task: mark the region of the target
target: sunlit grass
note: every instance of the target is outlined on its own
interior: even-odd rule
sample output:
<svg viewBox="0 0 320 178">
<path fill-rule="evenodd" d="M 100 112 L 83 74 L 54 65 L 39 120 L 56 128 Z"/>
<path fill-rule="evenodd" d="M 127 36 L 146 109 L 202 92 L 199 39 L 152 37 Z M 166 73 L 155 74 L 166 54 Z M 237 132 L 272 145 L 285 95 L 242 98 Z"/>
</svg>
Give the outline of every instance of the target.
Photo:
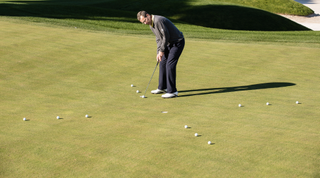
<svg viewBox="0 0 320 178">
<path fill-rule="evenodd" d="M 313 177 L 319 175 L 319 142 L 319 109 L 319 75 L 318 48 L 305 46 L 292 46 L 279 43 L 240 43 L 207 41 L 187 38 L 185 50 L 178 63 L 178 89 L 180 93 L 178 98 L 166 100 L 157 95 L 146 94 L 148 98 L 142 99 L 136 90 L 144 91 L 149 80 L 155 64 L 155 40 L 153 36 L 133 36 L 46 25 L 1 19 L 2 32 L 4 36 L 0 44 L 0 97 L 1 101 L 0 136 L 0 173 L 1 177 L 184 177 Z M 157 86 L 157 72 L 150 85 L 150 90 Z M 30 121 L 22 121 L 24 116 Z M 183 125 L 188 125 L 190 129 L 185 129 Z M 56 115 L 64 119 L 57 120 Z M 85 118 L 88 113 L 92 118 Z M 195 132 L 202 136 L 195 137 Z M 209 139 L 214 144 L 208 145 Z M 132 83 L 137 87 L 129 87 Z M 266 102 L 272 103 L 267 107 Z M 245 107 L 238 107 L 240 103 Z"/>
</svg>

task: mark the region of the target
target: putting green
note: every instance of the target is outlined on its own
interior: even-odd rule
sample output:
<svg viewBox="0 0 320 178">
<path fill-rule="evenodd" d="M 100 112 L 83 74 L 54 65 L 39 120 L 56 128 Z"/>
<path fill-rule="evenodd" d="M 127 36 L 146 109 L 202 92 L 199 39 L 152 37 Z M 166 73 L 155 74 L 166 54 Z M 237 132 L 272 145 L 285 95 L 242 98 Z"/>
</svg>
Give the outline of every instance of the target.
<svg viewBox="0 0 320 178">
<path fill-rule="evenodd" d="M 1 18 L 0 22 L 2 38 L 0 44 L 0 111 L 0 177 L 7 177 L 316 177 L 320 175 L 319 113 L 319 48 L 288 46 L 276 43 L 258 44 L 229 43 L 186 39 L 186 47 L 178 65 L 178 81 L 179 98 L 163 100 L 159 95 L 150 95 L 150 90 L 157 87 L 157 71 L 154 76 L 145 99 L 140 98 L 136 90 L 144 92 L 156 63 L 155 57 L 156 47 L 154 38 L 139 36 L 123 36 L 116 34 L 89 31 L 73 28 L 53 27 Z M 30 121 L 22 121 L 25 116 Z M 185 129 L 183 125 L 188 125 L 190 129 Z M 86 118 L 86 113 L 92 117 Z M 201 136 L 195 137 L 195 132 Z M 208 140 L 214 144 L 208 145 Z M 297 100 L 302 104 L 295 104 Z M 238 107 L 240 103 L 245 107 Z M 56 120 L 59 115 L 62 119 Z"/>
</svg>

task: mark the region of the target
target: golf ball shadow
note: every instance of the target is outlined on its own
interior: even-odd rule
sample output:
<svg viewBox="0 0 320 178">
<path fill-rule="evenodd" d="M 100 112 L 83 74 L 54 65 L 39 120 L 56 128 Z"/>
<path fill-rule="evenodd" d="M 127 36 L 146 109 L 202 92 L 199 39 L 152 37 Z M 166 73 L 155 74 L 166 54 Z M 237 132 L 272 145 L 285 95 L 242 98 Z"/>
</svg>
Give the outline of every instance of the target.
<svg viewBox="0 0 320 178">
<path fill-rule="evenodd" d="M 209 142 L 211 143 L 208 142 L 209 145 L 214 145 L 216 143 Z"/>
<path fill-rule="evenodd" d="M 88 115 L 84 116 L 87 118 L 92 118 L 92 116 Z"/>
</svg>

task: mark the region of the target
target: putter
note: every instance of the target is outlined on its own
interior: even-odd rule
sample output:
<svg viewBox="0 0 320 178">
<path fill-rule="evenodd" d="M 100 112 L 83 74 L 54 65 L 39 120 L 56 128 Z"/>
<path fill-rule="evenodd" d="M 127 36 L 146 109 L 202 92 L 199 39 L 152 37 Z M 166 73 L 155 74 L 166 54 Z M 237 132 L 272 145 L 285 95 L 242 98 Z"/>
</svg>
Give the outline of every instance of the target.
<svg viewBox="0 0 320 178">
<path fill-rule="evenodd" d="M 151 81 L 155 71 L 156 71 L 157 65 L 158 67 L 159 62 L 157 61 L 156 65 L 151 77 L 146 89 L 144 95 L 140 96 L 143 98 L 147 98 L 145 96 L 149 85 Z"/>
</svg>

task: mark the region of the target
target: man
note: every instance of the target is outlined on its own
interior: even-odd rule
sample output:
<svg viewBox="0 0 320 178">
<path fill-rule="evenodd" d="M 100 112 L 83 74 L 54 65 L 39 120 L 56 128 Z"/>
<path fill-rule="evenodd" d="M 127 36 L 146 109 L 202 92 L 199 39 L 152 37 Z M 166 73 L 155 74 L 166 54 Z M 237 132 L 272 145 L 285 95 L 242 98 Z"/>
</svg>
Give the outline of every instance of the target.
<svg viewBox="0 0 320 178">
<path fill-rule="evenodd" d="M 176 86 L 176 67 L 180 56 L 184 48 L 185 43 L 183 33 L 179 31 L 175 25 L 168 19 L 162 16 L 156 15 L 151 15 L 144 11 L 140 11 L 137 15 L 137 19 L 142 23 L 150 26 L 150 28 L 156 37 L 157 47 L 157 54 L 156 58 L 157 62 L 160 62 L 159 69 L 159 82 L 158 89 L 150 91 L 153 94 L 167 93 L 162 95 L 163 98 L 172 98 L 178 96 L 178 92 Z"/>
</svg>

